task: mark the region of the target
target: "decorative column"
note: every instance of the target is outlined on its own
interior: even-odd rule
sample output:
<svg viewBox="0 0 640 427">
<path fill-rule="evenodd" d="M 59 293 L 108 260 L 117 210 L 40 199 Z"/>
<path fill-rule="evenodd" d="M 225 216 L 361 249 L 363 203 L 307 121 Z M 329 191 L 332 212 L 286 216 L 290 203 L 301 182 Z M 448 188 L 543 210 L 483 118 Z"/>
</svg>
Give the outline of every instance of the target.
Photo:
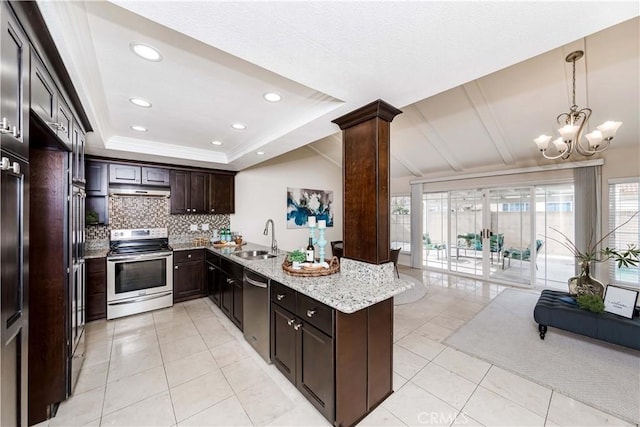
<svg viewBox="0 0 640 427">
<path fill-rule="evenodd" d="M 344 257 L 375 264 L 382 264 L 390 261 L 390 196 L 389 192 L 390 180 L 390 123 L 401 111 L 381 100 L 377 100 L 354 111 L 332 121 L 343 130 L 343 225 Z"/>
<path fill-rule="evenodd" d="M 378 100 L 333 121 L 343 130 L 343 224 L 344 257 L 368 263 L 375 269 L 381 264 L 389 262 L 390 241 L 390 198 L 389 194 L 390 178 L 389 172 L 390 156 L 390 123 L 401 111 L 382 101 Z M 353 426 L 384 401 L 393 391 L 393 297 L 348 315 L 337 310 L 335 318 L 335 385 L 336 401 L 334 426 Z"/>
</svg>

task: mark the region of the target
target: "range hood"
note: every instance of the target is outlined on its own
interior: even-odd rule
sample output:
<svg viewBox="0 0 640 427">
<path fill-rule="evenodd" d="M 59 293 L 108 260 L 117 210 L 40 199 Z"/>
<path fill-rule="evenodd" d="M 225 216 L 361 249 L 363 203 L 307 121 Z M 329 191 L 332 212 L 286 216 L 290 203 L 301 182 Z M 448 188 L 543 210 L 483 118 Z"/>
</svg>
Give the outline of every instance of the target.
<svg viewBox="0 0 640 427">
<path fill-rule="evenodd" d="M 120 196 L 132 196 L 155 197 L 161 197 L 170 198 L 170 192 L 169 188 L 147 187 L 141 186 L 137 186 L 119 187 L 113 186 L 109 188 L 109 195 L 117 197 Z"/>
</svg>

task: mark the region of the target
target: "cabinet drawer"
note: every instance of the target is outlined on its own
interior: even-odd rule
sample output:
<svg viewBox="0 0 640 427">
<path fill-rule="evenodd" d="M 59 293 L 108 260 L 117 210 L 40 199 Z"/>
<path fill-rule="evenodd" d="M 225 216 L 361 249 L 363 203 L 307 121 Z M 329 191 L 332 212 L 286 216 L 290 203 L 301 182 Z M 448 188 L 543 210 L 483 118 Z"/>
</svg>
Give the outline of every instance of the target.
<svg viewBox="0 0 640 427">
<path fill-rule="evenodd" d="M 235 279 L 241 281 L 243 280 L 243 275 L 244 267 L 240 264 L 234 262 L 228 259 L 223 257 L 221 258 L 221 262 L 220 266 L 222 270 L 230 276 L 230 278 Z"/>
<path fill-rule="evenodd" d="M 297 308 L 296 313 L 300 319 L 309 323 L 330 336 L 333 336 L 333 309 L 305 295 L 298 293 L 297 298 Z"/>
<path fill-rule="evenodd" d="M 216 266 L 216 267 L 220 267 L 221 262 L 220 257 L 220 256 L 209 251 L 206 251 L 206 261 Z"/>
<path fill-rule="evenodd" d="M 198 249 L 194 250 L 174 251 L 174 264 L 205 259 L 205 254 L 203 249 Z"/>
<path fill-rule="evenodd" d="M 282 307 L 292 312 L 295 312 L 296 300 L 296 291 L 281 284 L 272 280 L 271 283 L 271 300 Z"/>
<path fill-rule="evenodd" d="M 86 269 L 87 274 L 106 274 L 106 258 L 91 258 L 86 260 Z"/>
</svg>

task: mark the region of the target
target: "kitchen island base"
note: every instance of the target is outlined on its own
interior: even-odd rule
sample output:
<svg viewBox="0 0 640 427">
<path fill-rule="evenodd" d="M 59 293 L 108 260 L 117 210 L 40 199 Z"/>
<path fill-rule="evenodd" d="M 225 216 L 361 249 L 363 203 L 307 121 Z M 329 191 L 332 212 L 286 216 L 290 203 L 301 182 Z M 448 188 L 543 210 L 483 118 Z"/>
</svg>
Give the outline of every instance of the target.
<svg viewBox="0 0 640 427">
<path fill-rule="evenodd" d="M 393 299 L 391 298 L 350 314 L 343 313 L 275 282 L 271 290 L 271 360 L 286 378 L 335 426 L 352 426 L 365 417 L 392 393 L 393 311 Z"/>
</svg>

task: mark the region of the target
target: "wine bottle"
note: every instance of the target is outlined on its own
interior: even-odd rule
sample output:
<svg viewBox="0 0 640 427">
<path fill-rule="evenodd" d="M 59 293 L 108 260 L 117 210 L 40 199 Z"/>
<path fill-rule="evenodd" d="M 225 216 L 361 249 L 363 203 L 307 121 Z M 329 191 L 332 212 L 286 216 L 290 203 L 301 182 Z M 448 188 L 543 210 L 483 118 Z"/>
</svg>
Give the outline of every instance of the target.
<svg viewBox="0 0 640 427">
<path fill-rule="evenodd" d="M 312 264 L 315 260 L 315 252 L 313 244 L 312 237 L 309 237 L 309 243 L 306 249 L 306 262 L 311 262 Z"/>
</svg>

